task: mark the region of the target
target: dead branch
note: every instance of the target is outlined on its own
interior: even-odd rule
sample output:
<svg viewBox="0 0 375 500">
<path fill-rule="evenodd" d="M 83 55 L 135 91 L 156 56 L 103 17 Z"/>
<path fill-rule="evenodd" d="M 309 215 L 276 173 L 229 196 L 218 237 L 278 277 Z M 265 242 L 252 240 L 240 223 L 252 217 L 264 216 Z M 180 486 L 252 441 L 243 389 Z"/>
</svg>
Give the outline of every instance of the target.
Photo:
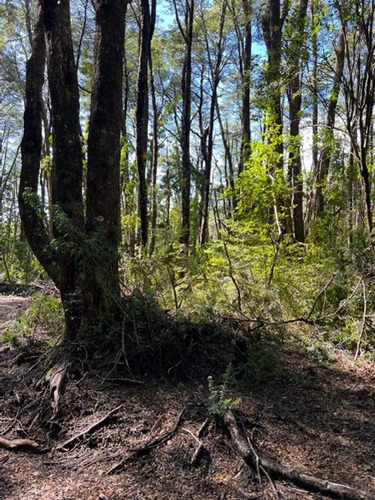
<svg viewBox="0 0 375 500">
<path fill-rule="evenodd" d="M 179 427 L 183 416 L 185 412 L 187 407 L 185 406 L 178 416 L 174 425 L 173 428 L 154 440 L 151 441 L 144 446 L 140 448 L 131 449 L 129 454 L 107 471 L 107 476 L 121 469 L 125 464 L 128 461 L 133 457 L 139 457 L 147 453 L 158 446 L 162 445 L 166 442 L 175 434 Z"/>
<path fill-rule="evenodd" d="M 121 409 L 122 405 L 115 408 L 108 413 L 102 418 L 93 424 L 83 431 L 75 435 L 60 445 L 55 448 L 59 451 L 66 451 L 72 448 L 74 444 L 84 437 L 92 433 L 96 430 L 100 428 L 107 423 L 108 420 L 117 412 Z"/>
<path fill-rule="evenodd" d="M 365 281 L 363 278 L 362 281 L 363 303 L 363 313 L 361 325 L 358 337 L 357 342 L 356 352 L 354 357 L 354 361 L 357 361 L 359 355 L 361 351 L 361 344 L 366 325 L 367 307 L 367 301 L 366 286 Z"/>
<path fill-rule="evenodd" d="M 248 439 L 238 425 L 235 417 L 232 411 L 227 411 L 224 416 L 224 422 L 230 434 L 235 450 L 254 471 L 265 469 L 270 477 L 283 479 L 303 488 L 308 491 L 322 494 L 332 498 L 344 500 L 375 500 L 375 495 L 355 489 L 345 485 L 334 483 L 290 469 L 276 461 L 260 453 Z"/>
<path fill-rule="evenodd" d="M 50 393 L 53 398 L 52 406 L 53 410 L 53 414 L 52 419 L 56 417 L 58 413 L 59 409 L 59 401 L 66 373 L 69 363 L 64 361 L 51 376 L 49 383 L 50 389 Z"/>
<path fill-rule="evenodd" d="M 11 450 L 24 450 L 36 452 L 40 453 L 42 450 L 40 444 L 35 441 L 28 439 L 15 439 L 11 440 L 1 437 L 0 438 L 0 447 Z"/>
<path fill-rule="evenodd" d="M 193 465 L 195 464 L 204 446 L 202 441 L 191 431 L 188 429 L 184 427 L 181 429 L 190 434 L 197 443 L 198 446 L 196 448 L 190 460 L 190 464 Z"/>
</svg>

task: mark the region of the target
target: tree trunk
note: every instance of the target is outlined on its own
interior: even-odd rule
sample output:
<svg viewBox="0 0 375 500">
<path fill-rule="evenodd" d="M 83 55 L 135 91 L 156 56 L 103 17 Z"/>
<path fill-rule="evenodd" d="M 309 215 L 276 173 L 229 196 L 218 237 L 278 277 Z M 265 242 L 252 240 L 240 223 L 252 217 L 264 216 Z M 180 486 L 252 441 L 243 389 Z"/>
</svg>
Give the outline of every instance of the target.
<svg viewBox="0 0 375 500">
<path fill-rule="evenodd" d="M 242 55 L 241 89 L 242 97 L 241 120 L 241 146 L 239 168 L 239 175 L 243 170 L 249 158 L 251 150 L 251 137 L 250 114 L 250 102 L 251 80 L 251 64 L 252 42 L 252 30 L 251 26 L 252 14 L 252 0 L 242 0 L 243 8 L 243 12 L 245 17 L 244 28 L 244 41 Z"/>
<path fill-rule="evenodd" d="M 84 291 L 88 313 L 95 319 L 109 320 L 118 304 L 119 294 L 118 259 L 118 247 L 120 240 L 120 134 L 122 126 L 122 90 L 125 16 L 127 4 L 124 0 L 112 0 L 111 4 L 104 0 L 97 0 L 94 2 L 96 13 L 96 32 L 94 46 L 94 57 L 87 163 L 87 194 L 86 209 L 87 219 L 86 224 L 87 236 L 94 244 L 96 254 L 91 257 L 94 270 L 89 279 L 90 285 Z"/>
<path fill-rule="evenodd" d="M 190 234 L 190 220 L 191 176 L 190 141 L 191 109 L 191 91 L 192 69 L 192 53 L 194 10 L 195 0 L 186 0 L 184 26 L 181 23 L 177 11 L 176 0 L 174 0 L 174 4 L 178 25 L 185 44 L 185 52 L 182 73 L 181 87 L 182 95 L 182 112 L 180 141 L 182 157 L 181 194 L 182 211 L 181 212 L 181 224 L 180 243 L 184 245 L 185 252 L 188 253 Z"/>
<path fill-rule="evenodd" d="M 268 62 L 266 73 L 267 93 L 267 101 L 265 105 L 266 125 L 272 140 L 276 139 L 275 150 L 278 158 L 273 165 L 269 167 L 271 177 L 278 176 L 283 176 L 283 170 L 284 146 L 282 140 L 276 140 L 282 135 L 283 129 L 283 121 L 281 97 L 281 72 L 282 50 L 282 36 L 283 24 L 286 16 L 286 12 L 281 12 L 280 0 L 268 0 L 262 19 L 263 34 L 267 50 Z M 288 232 L 290 234 L 292 233 L 289 203 L 285 196 L 278 195 L 275 201 L 275 214 L 276 224 L 280 233 Z M 286 2 L 284 6 L 288 7 L 290 3 Z"/>
<path fill-rule="evenodd" d="M 291 149 L 289 155 L 289 180 L 292 191 L 292 205 L 294 232 L 295 239 L 300 242 L 304 241 L 303 193 L 302 165 L 301 158 L 300 131 L 300 119 L 302 99 L 301 95 L 300 74 L 301 52 L 304 39 L 306 11 L 307 13 L 308 0 L 301 0 L 298 11 L 297 20 L 295 24 L 296 30 L 290 46 L 292 75 L 288 90 L 289 98 L 289 109 L 290 131 Z"/>
<path fill-rule="evenodd" d="M 212 60 L 210 53 L 210 41 L 206 30 L 205 36 L 206 48 L 210 66 L 212 95 L 211 93 L 208 127 L 206 131 L 201 131 L 203 141 L 202 146 L 203 157 L 205 166 L 203 176 L 203 181 L 201 201 L 200 226 L 199 231 L 199 241 L 201 245 L 205 244 L 208 240 L 209 207 L 211 176 L 213 152 L 213 141 L 215 114 L 217 107 L 217 97 L 218 87 L 221 79 L 221 75 L 223 51 L 223 37 L 224 25 L 226 17 L 226 3 L 223 2 L 220 16 L 218 34 L 218 40 L 215 49 L 215 60 Z"/>
<path fill-rule="evenodd" d="M 140 219 L 141 233 L 141 242 L 143 247 L 147 246 L 148 236 L 148 197 L 146 175 L 148 134 L 149 100 L 148 92 L 149 88 L 148 80 L 149 72 L 149 63 L 153 30 L 153 24 L 155 21 L 155 0 L 153 0 L 153 20 L 151 16 L 149 0 L 141 0 L 140 9 L 140 45 L 137 90 L 136 117 L 136 154 L 138 170 L 138 211 Z"/>
<path fill-rule="evenodd" d="M 321 153 L 318 161 L 317 170 L 314 174 L 314 181 L 312 205 L 312 217 L 314 221 L 318 220 L 324 209 L 324 204 L 323 189 L 328 175 L 332 152 L 332 141 L 333 143 L 337 103 L 343 76 L 345 57 L 345 41 L 343 24 L 341 25 L 339 33 L 337 46 L 335 50 L 336 52 L 336 64 L 334 72 L 334 77 L 330 100 L 328 104 L 327 118 Z"/>
<path fill-rule="evenodd" d="M 97 28 L 95 41 L 92 94 L 88 147 L 86 225 L 84 219 L 82 188 L 83 180 L 83 160 L 79 114 L 79 100 L 77 70 L 74 61 L 71 33 L 69 0 L 45 0 L 40 2 L 31 57 L 27 63 L 26 82 L 26 97 L 22 146 L 22 166 L 19 195 L 20 213 L 25 233 L 32 250 L 60 291 L 65 314 L 65 339 L 72 340 L 85 331 L 82 327 L 110 319 L 119 298 L 118 262 L 117 249 L 120 235 L 119 182 L 120 133 L 122 117 L 121 99 L 122 87 L 122 65 L 126 3 L 121 0 L 112 1 L 110 8 L 104 0 L 95 2 Z M 53 242 L 46 228 L 38 193 L 42 138 L 42 93 L 46 53 L 47 57 L 53 138 L 52 177 L 53 224 Z"/>
</svg>

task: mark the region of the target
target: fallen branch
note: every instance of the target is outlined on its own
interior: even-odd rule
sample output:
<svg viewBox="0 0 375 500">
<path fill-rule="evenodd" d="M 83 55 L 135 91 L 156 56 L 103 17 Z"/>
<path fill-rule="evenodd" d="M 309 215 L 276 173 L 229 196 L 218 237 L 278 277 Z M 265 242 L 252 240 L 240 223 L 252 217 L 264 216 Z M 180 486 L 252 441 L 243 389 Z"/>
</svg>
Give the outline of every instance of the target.
<svg viewBox="0 0 375 500">
<path fill-rule="evenodd" d="M 55 448 L 59 451 L 66 451 L 74 446 L 76 442 L 77 442 L 84 437 L 92 433 L 96 430 L 103 426 L 113 415 L 121 409 L 122 405 L 115 408 L 108 413 L 102 418 L 93 424 L 83 431 L 75 435 L 60 445 Z"/>
<path fill-rule="evenodd" d="M 286 467 L 278 462 L 264 455 L 257 451 L 251 442 L 245 435 L 239 427 L 232 411 L 227 411 L 224 416 L 224 422 L 229 432 L 236 451 L 250 467 L 257 471 L 265 469 L 270 477 L 282 479 L 289 481 L 303 488 L 308 491 L 322 494 L 332 498 L 344 500 L 375 500 L 375 495 L 349 487 L 345 485 L 334 483 L 311 476 Z"/>
<path fill-rule="evenodd" d="M 0 447 L 11 450 L 25 450 L 29 451 L 38 452 L 38 453 L 42 451 L 40 444 L 32 440 L 28 439 L 17 439 L 11 440 L 1 437 L 0 438 Z"/>
<path fill-rule="evenodd" d="M 356 353 L 355 351 L 354 361 L 357 361 L 359 355 L 361 351 L 361 344 L 366 325 L 367 308 L 366 285 L 364 279 L 362 279 L 363 299 L 363 312 L 361 326 L 360 328 L 358 337 L 357 342 Z"/>
<path fill-rule="evenodd" d="M 156 447 L 166 442 L 175 434 L 179 427 L 182 419 L 183 414 L 185 413 L 186 407 L 180 412 L 172 429 L 168 431 L 161 436 L 151 441 L 141 448 L 137 448 L 131 449 L 129 454 L 107 471 L 107 476 L 121 469 L 125 464 L 129 460 L 134 457 L 139 457 L 147 453 Z"/>
<path fill-rule="evenodd" d="M 202 441 L 191 431 L 188 429 L 184 427 L 182 427 L 182 431 L 183 430 L 191 435 L 196 442 L 198 446 L 196 448 L 191 459 L 190 458 L 190 463 L 191 465 L 195 465 L 196 461 L 197 461 L 200 454 L 204 446 Z"/>
<path fill-rule="evenodd" d="M 59 411 L 59 402 L 64 381 L 66 373 L 69 363 L 63 362 L 57 369 L 56 371 L 52 373 L 49 383 L 51 396 L 53 396 L 53 401 L 51 404 L 53 409 L 53 413 L 52 420 L 56 417 Z"/>
</svg>

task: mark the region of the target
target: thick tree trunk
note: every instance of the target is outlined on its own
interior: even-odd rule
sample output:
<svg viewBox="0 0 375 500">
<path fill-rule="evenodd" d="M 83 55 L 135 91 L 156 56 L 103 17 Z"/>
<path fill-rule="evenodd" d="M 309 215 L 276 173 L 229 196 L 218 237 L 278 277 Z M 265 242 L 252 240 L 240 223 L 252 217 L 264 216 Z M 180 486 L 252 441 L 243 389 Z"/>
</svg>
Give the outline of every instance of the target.
<svg viewBox="0 0 375 500">
<path fill-rule="evenodd" d="M 79 238 L 78 234 L 83 232 L 84 228 L 82 185 L 83 157 L 79 116 L 79 96 L 77 72 L 74 60 L 70 21 L 70 6 L 68 0 L 57 1 L 51 0 L 44 0 L 44 28 L 46 37 L 48 77 L 51 104 L 52 140 L 53 149 L 51 177 L 52 181 L 52 189 L 53 237 L 61 240 L 59 253 L 60 269 L 60 280 L 59 287 L 65 311 L 67 331 L 67 336 L 75 336 L 79 330 L 82 311 L 78 289 L 79 289 L 78 279 L 81 262 L 74 256 Z"/>
<path fill-rule="evenodd" d="M 83 162 L 79 116 L 79 98 L 76 66 L 74 60 L 71 34 L 69 0 L 40 0 L 31 57 L 27 64 L 26 97 L 22 146 L 22 166 L 19 196 L 20 213 L 26 236 L 33 251 L 60 291 L 65 314 L 65 339 L 72 340 L 83 331 L 82 327 L 89 323 L 109 320 L 119 297 L 118 262 L 117 249 L 120 235 L 119 180 L 120 133 L 122 118 L 121 98 L 122 88 L 122 62 L 126 3 L 121 0 L 111 2 L 110 8 L 105 1 L 95 2 L 97 29 L 94 54 L 92 97 L 89 133 L 86 223 L 85 228 L 82 191 L 83 173 Z M 46 52 L 47 56 L 53 138 L 52 162 L 53 242 L 45 226 L 42 207 L 38 196 L 38 182 L 40 167 L 42 136 L 42 93 Z"/>
<path fill-rule="evenodd" d="M 42 7 L 38 7 L 31 57 L 26 64 L 26 92 L 24 122 L 24 132 L 21 145 L 22 163 L 19 191 L 19 206 L 23 229 L 25 235 L 32 250 L 47 272 L 59 287 L 60 281 L 60 269 L 56 251 L 51 245 L 50 237 L 46 229 L 39 206 L 38 191 L 38 184 L 42 144 L 42 116 L 43 112 L 42 93 L 46 55 L 43 14 Z"/>
<path fill-rule="evenodd" d="M 278 158 L 273 165 L 269 167 L 271 177 L 280 176 L 284 176 L 283 172 L 284 162 L 284 145 L 282 140 L 276 140 L 282 135 L 283 129 L 283 120 L 281 96 L 281 71 L 282 49 L 282 33 L 286 12 L 281 12 L 280 0 L 268 0 L 262 20 L 263 33 L 268 55 L 268 64 L 266 72 L 267 92 L 267 101 L 264 109 L 267 121 L 267 127 L 272 139 L 276 139 L 275 151 Z M 275 201 L 275 213 L 276 225 L 280 234 L 285 232 L 292 233 L 289 200 L 285 197 L 278 195 Z M 289 3 L 285 2 L 284 7 L 289 7 Z"/>
<path fill-rule="evenodd" d="M 91 269 L 95 269 L 87 278 L 86 287 L 84 291 L 86 308 L 91 316 L 105 321 L 110 319 L 118 304 L 119 294 L 118 259 L 118 247 L 120 240 L 120 134 L 122 126 L 122 90 L 125 16 L 127 4 L 124 0 L 113 0 L 109 3 L 105 0 L 96 0 L 94 4 L 96 12 L 96 32 L 94 50 L 94 58 L 87 163 L 87 180 L 86 223 L 87 235 L 93 244 Z"/>
</svg>

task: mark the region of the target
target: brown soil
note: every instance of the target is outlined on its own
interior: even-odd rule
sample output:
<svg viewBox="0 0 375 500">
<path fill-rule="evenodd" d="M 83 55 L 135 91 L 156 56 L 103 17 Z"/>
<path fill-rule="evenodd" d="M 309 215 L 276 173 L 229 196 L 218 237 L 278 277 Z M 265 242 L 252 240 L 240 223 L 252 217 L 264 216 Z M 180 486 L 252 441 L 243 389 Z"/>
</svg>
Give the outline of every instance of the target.
<svg viewBox="0 0 375 500">
<path fill-rule="evenodd" d="M 48 389 L 29 376 L 30 370 L 38 361 L 38 354 L 31 344 L 21 350 L 2 343 L 0 349 L 0 436 L 10 439 L 30 438 L 41 444 L 41 453 L 0 449 L 0 498 L 6 500 L 110 500 L 137 499 L 144 500 L 169 499 L 228 500 L 253 498 L 294 500 L 324 498 L 320 495 L 306 492 L 290 484 L 257 477 L 234 452 L 229 437 L 213 419 L 202 436 L 203 448 L 196 462 L 190 463 L 198 444 L 195 436 L 207 416 L 208 393 L 207 380 L 141 380 L 142 384 L 132 384 L 126 381 L 103 379 L 110 367 L 85 375 L 70 373 L 61 403 L 60 420 L 52 422 L 48 420 L 51 413 Z M 375 364 L 363 361 L 355 364 L 349 356 L 338 354 L 335 363 L 317 364 L 304 353 L 290 347 L 281 349 L 283 371 L 276 376 L 262 376 L 239 385 L 229 396 L 242 399 L 239 409 L 246 428 L 259 449 L 291 468 L 370 492 L 375 496 Z M 141 448 L 173 428 L 180 413 L 185 408 L 179 429 L 164 443 L 139 456 L 135 455 L 125 463 L 121 471 L 109 475 L 108 471 L 136 448 Z M 0 301 L 0 323 L 4 322 L 27 304 L 27 298 L 1 296 Z M 68 439 L 86 430 L 119 405 L 123 405 L 101 427 L 77 440 L 72 447 L 58 448 Z"/>
</svg>

